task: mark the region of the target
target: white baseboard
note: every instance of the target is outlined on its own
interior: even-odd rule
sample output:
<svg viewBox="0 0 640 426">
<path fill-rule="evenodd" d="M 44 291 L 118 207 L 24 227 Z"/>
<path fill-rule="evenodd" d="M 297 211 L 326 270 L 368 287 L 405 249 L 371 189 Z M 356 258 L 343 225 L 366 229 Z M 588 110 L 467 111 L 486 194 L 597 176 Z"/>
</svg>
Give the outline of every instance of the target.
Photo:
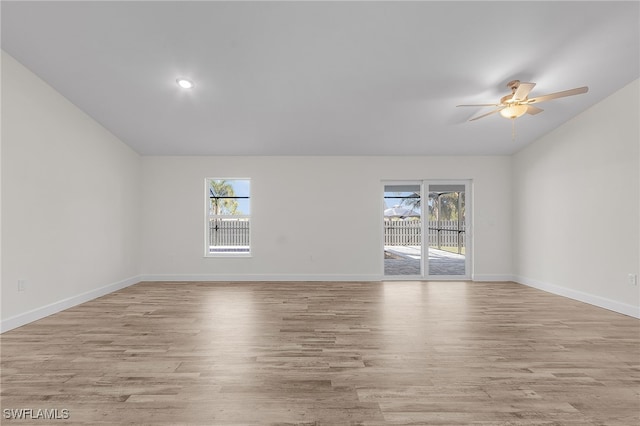
<svg viewBox="0 0 640 426">
<path fill-rule="evenodd" d="M 157 281 L 161 282 L 190 281 L 219 282 L 246 282 L 261 281 L 268 282 L 285 281 L 289 282 L 294 281 L 314 281 L 325 282 L 329 281 L 346 282 L 381 281 L 380 275 L 357 275 L 323 274 L 319 275 L 307 274 L 234 274 L 231 275 L 227 274 L 148 274 L 142 275 L 140 281 Z"/>
<path fill-rule="evenodd" d="M 294 281 L 299 281 L 324 282 L 328 281 L 345 282 L 375 282 L 393 280 L 427 280 L 424 278 L 409 276 L 390 276 L 368 274 L 364 275 L 318 274 L 320 275 L 306 274 L 235 274 L 231 275 L 227 274 L 147 274 L 141 276 L 141 281 L 150 281 L 167 282 L 184 281 L 189 282 L 193 281 L 216 282 L 221 282 L 225 281 L 234 282 L 258 282 L 262 281 L 266 282 L 283 281 L 287 282 Z M 514 280 L 513 275 L 474 275 L 471 281 L 486 282 L 509 282 Z"/>
<path fill-rule="evenodd" d="M 135 276 L 127 279 L 104 286 L 75 296 L 70 297 L 30 311 L 5 319 L 0 322 L 0 334 L 5 332 L 38 320 L 69 308 L 105 295 L 140 282 L 141 280 L 140 276 Z"/>
<path fill-rule="evenodd" d="M 515 276 L 513 280 L 514 282 L 544 291 L 589 304 L 629 316 L 640 319 L 640 307 L 616 301 L 607 298 L 552 284 L 543 282 L 529 278 L 520 276 Z"/>
</svg>

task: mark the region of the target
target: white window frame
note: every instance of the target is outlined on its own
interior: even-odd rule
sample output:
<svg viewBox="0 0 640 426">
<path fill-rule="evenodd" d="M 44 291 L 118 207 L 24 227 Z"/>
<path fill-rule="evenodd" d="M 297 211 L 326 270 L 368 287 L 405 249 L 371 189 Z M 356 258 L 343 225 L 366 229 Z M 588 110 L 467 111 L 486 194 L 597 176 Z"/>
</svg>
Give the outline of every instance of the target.
<svg viewBox="0 0 640 426">
<path fill-rule="evenodd" d="M 249 200 L 251 200 L 251 179 L 244 177 L 208 177 L 204 179 L 204 257 L 210 258 L 229 257 L 251 257 L 252 253 L 251 246 L 252 236 L 251 213 L 242 215 L 214 215 L 210 210 L 210 192 L 209 194 L 210 181 L 221 180 L 229 180 L 227 181 L 239 180 L 248 181 L 249 185 Z M 231 218 L 249 221 L 249 238 L 247 251 L 233 251 L 233 246 L 229 246 L 229 251 L 211 252 L 209 243 L 210 239 L 210 220 L 218 218 Z"/>
</svg>

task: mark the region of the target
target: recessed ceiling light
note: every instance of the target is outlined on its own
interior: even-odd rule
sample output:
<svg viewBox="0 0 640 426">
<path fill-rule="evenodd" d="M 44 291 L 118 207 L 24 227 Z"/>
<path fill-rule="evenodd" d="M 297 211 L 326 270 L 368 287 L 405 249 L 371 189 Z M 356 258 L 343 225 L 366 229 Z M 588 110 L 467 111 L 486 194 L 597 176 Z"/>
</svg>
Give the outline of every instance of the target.
<svg viewBox="0 0 640 426">
<path fill-rule="evenodd" d="M 176 81 L 179 86 L 184 89 L 190 89 L 194 87 L 194 83 L 191 81 L 187 79 L 182 78 L 178 78 Z"/>
</svg>

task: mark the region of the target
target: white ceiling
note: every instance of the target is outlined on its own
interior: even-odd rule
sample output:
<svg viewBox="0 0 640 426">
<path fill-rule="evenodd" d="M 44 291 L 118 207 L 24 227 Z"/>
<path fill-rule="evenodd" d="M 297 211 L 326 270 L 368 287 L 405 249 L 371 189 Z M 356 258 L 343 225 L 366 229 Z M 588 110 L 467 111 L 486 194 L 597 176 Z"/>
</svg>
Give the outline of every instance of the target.
<svg viewBox="0 0 640 426">
<path fill-rule="evenodd" d="M 450 2 L 182 2 L 93 2 L 1 2 L 2 48 L 142 155 L 479 155 L 512 154 L 640 76 L 640 11 L 638 1 L 616 2 Z M 516 141 L 512 140 L 511 121 L 495 115 L 473 122 L 465 121 L 485 109 L 455 107 L 462 103 L 492 103 L 510 92 L 505 83 L 515 79 L 537 83 L 530 97 L 587 85 L 589 93 L 537 104 L 546 111 L 535 116 L 525 116 L 516 120 Z M 174 80 L 181 75 L 192 79 L 197 86 L 188 92 L 180 89 Z"/>
</svg>

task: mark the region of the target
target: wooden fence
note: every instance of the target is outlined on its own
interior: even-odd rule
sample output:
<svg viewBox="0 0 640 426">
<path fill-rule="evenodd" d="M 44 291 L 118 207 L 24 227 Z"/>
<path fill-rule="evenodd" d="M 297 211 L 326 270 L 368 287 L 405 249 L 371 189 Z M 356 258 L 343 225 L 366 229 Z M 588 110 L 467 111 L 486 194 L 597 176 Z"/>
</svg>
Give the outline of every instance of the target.
<svg viewBox="0 0 640 426">
<path fill-rule="evenodd" d="M 389 246 L 408 246 L 421 244 L 421 237 L 422 221 L 418 220 L 384 220 L 384 245 Z M 458 223 L 458 221 L 428 221 L 428 236 L 429 246 L 434 247 L 464 247 L 465 241 L 464 222 Z"/>
<path fill-rule="evenodd" d="M 210 219 L 209 247 L 248 247 L 250 235 L 250 221 L 246 219 Z M 422 222 L 418 220 L 384 220 L 384 246 L 419 246 L 421 242 L 421 234 Z M 428 239 L 430 247 L 464 247 L 464 224 L 456 221 L 428 221 Z"/>
<path fill-rule="evenodd" d="M 209 219 L 209 225 L 210 229 L 209 236 L 209 247 L 226 247 L 249 246 L 250 226 L 250 221 L 247 219 Z"/>
</svg>

